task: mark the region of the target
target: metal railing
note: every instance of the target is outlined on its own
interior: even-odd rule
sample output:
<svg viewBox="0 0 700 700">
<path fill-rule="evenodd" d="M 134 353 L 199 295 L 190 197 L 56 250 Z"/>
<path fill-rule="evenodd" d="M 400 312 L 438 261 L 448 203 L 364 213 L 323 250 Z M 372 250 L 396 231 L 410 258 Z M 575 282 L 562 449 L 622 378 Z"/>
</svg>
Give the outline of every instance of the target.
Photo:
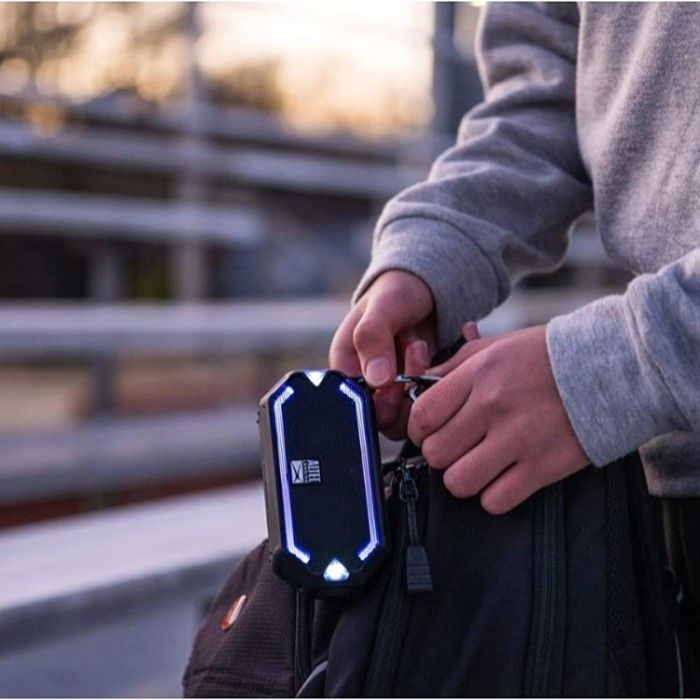
<svg viewBox="0 0 700 700">
<path fill-rule="evenodd" d="M 257 433 L 254 404 L 164 416 L 98 419 L 76 427 L 38 431 L 0 432 L 0 504 L 95 491 L 116 490 L 194 476 L 202 478 L 224 474 L 257 475 Z M 149 306 L 62 304 L 49 305 L 21 304 L 0 306 L 0 362 L 29 357 L 54 358 L 110 358 L 115 356 L 184 355 L 209 356 L 257 352 L 306 351 L 312 354 L 326 348 L 348 305 L 345 301 L 324 299 L 299 302 L 266 302 L 154 305 Z M 480 324 L 484 335 L 504 332 L 520 326 L 542 323 L 558 313 L 568 312 L 597 297 L 599 292 L 542 290 L 514 296 Z"/>
</svg>

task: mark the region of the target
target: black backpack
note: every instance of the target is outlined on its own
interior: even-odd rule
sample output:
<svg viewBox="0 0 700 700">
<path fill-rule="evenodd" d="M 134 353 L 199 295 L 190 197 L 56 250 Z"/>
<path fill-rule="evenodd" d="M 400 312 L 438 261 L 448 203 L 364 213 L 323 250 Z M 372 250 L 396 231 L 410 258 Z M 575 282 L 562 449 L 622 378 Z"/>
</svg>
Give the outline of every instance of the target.
<svg viewBox="0 0 700 700">
<path fill-rule="evenodd" d="M 253 550 L 232 574 L 200 627 L 183 681 L 186 696 L 312 697 L 317 696 L 672 696 L 682 695 L 681 656 L 675 629 L 675 584 L 665 565 L 657 503 L 648 495 L 640 461 L 636 453 L 600 469 L 589 467 L 561 483 L 546 488 L 508 514 L 493 517 L 483 510 L 477 498 L 462 500 L 451 497 L 442 484 L 441 473 L 425 468 L 417 471 L 419 500 L 406 499 L 404 489 L 395 489 L 388 502 L 394 553 L 359 596 L 353 599 L 310 599 L 292 589 L 272 571 L 266 540 Z M 430 566 L 429 577 L 419 566 L 407 575 L 407 550 L 425 548 Z"/>
</svg>

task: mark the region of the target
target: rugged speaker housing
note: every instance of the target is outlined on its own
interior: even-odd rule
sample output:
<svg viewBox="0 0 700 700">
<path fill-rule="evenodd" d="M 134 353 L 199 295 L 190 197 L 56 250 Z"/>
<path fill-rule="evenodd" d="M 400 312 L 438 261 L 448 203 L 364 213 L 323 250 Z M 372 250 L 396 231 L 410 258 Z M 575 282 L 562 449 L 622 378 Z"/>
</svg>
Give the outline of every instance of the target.
<svg viewBox="0 0 700 700">
<path fill-rule="evenodd" d="M 269 540 L 275 572 L 298 589 L 317 595 L 347 595 L 359 590 L 387 555 L 388 548 L 380 456 L 372 398 L 366 386 L 335 370 L 291 371 L 260 400 L 259 422 Z"/>
</svg>

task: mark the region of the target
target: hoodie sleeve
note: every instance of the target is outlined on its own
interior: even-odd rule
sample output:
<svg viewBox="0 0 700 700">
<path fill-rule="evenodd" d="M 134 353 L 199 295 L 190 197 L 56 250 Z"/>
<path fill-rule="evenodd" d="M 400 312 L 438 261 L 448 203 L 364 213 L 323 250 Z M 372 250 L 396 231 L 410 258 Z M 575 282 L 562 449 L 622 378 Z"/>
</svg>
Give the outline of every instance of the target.
<svg viewBox="0 0 700 700">
<path fill-rule="evenodd" d="M 568 244 L 567 231 L 573 221 L 591 206 L 591 187 L 579 154 L 575 120 L 575 66 L 578 38 L 578 11 L 575 3 L 492 3 L 483 10 L 478 38 L 478 64 L 486 99 L 464 117 L 456 145 L 440 156 L 433 166 L 427 181 L 409 188 L 388 202 L 375 229 L 372 260 L 355 293 L 356 300 L 381 273 L 394 268 L 416 273 L 429 286 L 434 297 L 441 343 L 454 339 L 464 321 L 483 317 L 507 297 L 512 282 L 526 272 L 551 270 L 561 262 Z"/>
<path fill-rule="evenodd" d="M 556 383 L 573 427 L 585 452 L 594 464 L 601 466 L 634 450 L 655 436 L 674 431 L 700 433 L 700 247 L 653 274 L 641 275 L 631 282 L 625 294 L 605 297 L 570 314 L 554 318 L 547 326 L 547 343 Z"/>
</svg>

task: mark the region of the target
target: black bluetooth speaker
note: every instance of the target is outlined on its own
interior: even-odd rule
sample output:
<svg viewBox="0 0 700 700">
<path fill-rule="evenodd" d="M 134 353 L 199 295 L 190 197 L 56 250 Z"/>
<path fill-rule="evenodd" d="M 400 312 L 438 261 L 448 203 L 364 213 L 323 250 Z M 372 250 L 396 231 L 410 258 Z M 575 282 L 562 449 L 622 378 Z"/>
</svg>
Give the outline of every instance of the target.
<svg viewBox="0 0 700 700">
<path fill-rule="evenodd" d="M 315 595 L 347 595 L 360 589 L 388 553 L 380 458 L 372 397 L 363 385 L 337 371 L 291 371 L 260 402 L 259 421 L 269 539 L 275 572 L 295 587 Z"/>
</svg>

